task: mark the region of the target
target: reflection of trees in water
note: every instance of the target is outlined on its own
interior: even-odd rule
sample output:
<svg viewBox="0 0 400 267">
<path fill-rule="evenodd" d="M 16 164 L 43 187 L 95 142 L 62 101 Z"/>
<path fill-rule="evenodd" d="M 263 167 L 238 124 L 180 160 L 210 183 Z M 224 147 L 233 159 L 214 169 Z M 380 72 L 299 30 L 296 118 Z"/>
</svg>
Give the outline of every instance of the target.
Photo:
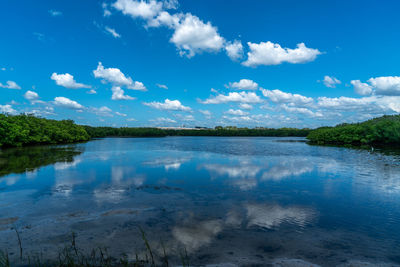
<svg viewBox="0 0 400 267">
<path fill-rule="evenodd" d="M 36 147 L 14 148 L 10 149 L 0 150 L 0 177 L 3 176 L 14 173 L 23 173 L 29 171 L 33 171 L 41 167 L 59 162 L 73 163 L 74 157 L 81 154 L 84 151 L 78 150 L 76 146 L 34 146 Z"/>
</svg>

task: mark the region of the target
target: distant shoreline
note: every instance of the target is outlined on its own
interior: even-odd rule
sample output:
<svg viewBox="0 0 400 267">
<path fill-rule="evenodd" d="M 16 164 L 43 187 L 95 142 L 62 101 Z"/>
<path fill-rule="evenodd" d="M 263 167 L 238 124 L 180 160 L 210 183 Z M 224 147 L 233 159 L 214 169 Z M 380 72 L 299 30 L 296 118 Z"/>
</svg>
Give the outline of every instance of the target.
<svg viewBox="0 0 400 267">
<path fill-rule="evenodd" d="M 95 127 L 75 124 L 72 120 L 63 120 L 59 121 L 40 118 L 30 115 L 14 115 L 0 114 L 0 148 L 11 147 L 18 147 L 32 145 L 55 144 L 64 144 L 82 142 L 88 141 L 94 138 L 115 137 L 156 137 L 179 136 L 204 136 L 227 137 L 306 137 L 310 144 L 317 145 L 350 146 L 354 147 L 369 146 L 400 145 L 400 115 L 385 116 L 360 123 L 348 124 L 341 124 L 334 127 L 321 127 L 316 129 L 302 128 L 304 129 L 292 128 L 265 128 L 261 127 L 253 128 L 241 128 L 232 126 L 209 128 L 198 127 L 192 128 L 168 127 L 122 127 L 118 128 L 110 127 Z"/>
</svg>

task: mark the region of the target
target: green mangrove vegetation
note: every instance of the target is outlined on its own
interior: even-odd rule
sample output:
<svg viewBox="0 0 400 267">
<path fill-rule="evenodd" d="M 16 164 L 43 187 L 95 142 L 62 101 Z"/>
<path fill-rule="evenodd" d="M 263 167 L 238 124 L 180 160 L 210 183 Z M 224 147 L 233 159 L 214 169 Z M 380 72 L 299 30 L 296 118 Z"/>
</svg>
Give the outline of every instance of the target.
<svg viewBox="0 0 400 267">
<path fill-rule="evenodd" d="M 153 137 L 176 136 L 280 136 L 284 137 L 291 136 L 305 137 L 310 131 L 310 129 L 282 128 L 278 129 L 268 128 L 241 128 L 230 126 L 225 127 L 219 126 L 212 128 L 184 129 L 154 128 L 148 128 L 126 127 L 119 128 L 107 127 L 98 127 L 84 126 L 85 129 L 90 136 L 94 138 L 105 137 Z"/>
<path fill-rule="evenodd" d="M 18 147 L 27 145 L 44 144 L 75 143 L 74 142 L 86 141 L 90 139 L 89 135 L 83 127 L 75 124 L 72 120 L 63 120 L 59 121 L 40 118 L 30 115 L 16 115 L 16 116 L 4 114 L 0 114 L 0 147 Z"/>
<path fill-rule="evenodd" d="M 334 127 L 324 127 L 318 128 L 310 132 L 307 137 L 311 144 L 326 145 L 347 145 L 354 146 L 373 145 L 377 146 L 382 145 L 400 145 L 400 115 L 387 115 L 382 117 L 376 118 L 360 123 L 344 124 L 340 124 Z"/>
<path fill-rule="evenodd" d="M 114 137 L 154 137 L 177 136 L 247 136 L 298 137 L 307 137 L 311 144 L 326 145 L 350 145 L 354 146 L 371 145 L 379 145 L 400 144 L 400 115 L 385 116 L 369 120 L 361 123 L 341 124 L 334 127 L 323 127 L 312 130 L 307 128 L 302 129 L 292 128 L 280 128 L 276 129 L 259 127 L 255 128 L 241 128 L 232 126 L 209 128 L 196 128 L 184 129 L 162 128 L 140 127 L 123 127 L 119 128 L 109 127 L 97 127 L 77 125 L 71 120 L 64 120 L 60 121 L 41 118 L 30 115 L 12 115 L 0 114 L 0 147 L 18 147 L 27 145 L 71 143 L 90 140 L 91 138 Z"/>
</svg>

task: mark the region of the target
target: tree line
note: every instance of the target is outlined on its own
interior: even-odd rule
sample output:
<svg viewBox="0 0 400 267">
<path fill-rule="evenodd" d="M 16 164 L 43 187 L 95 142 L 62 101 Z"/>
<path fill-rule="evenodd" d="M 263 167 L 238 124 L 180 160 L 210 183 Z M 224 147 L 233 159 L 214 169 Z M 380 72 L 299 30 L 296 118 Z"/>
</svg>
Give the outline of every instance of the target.
<svg viewBox="0 0 400 267">
<path fill-rule="evenodd" d="M 44 144 L 50 144 L 71 143 L 89 140 L 91 138 L 84 128 L 84 127 L 77 125 L 71 120 L 61 120 L 61 121 L 39 118 L 32 115 L 16 115 L 16 116 L 4 114 L 0 114 L 0 147 L 18 147 L 27 145 Z"/>
<path fill-rule="evenodd" d="M 258 127 L 256 128 L 240 128 L 232 126 L 222 127 L 194 129 L 176 129 L 141 127 L 123 127 L 119 128 L 109 127 L 97 127 L 77 125 L 71 120 L 63 120 L 59 121 L 36 117 L 32 115 L 16 115 L 0 114 L 0 147 L 18 147 L 27 145 L 71 143 L 84 141 L 88 141 L 92 138 L 113 137 L 154 137 L 177 136 L 245 136 L 302 137 L 307 137 L 311 144 L 328 145 L 352 145 L 356 146 L 378 144 L 400 144 L 400 115 L 385 116 L 360 123 L 346 124 L 341 124 L 334 127 L 323 127 L 312 130 L 307 128 L 302 129 L 292 128 L 278 128 L 280 129 Z"/>
<path fill-rule="evenodd" d="M 385 116 L 369 120 L 361 123 L 341 124 L 334 127 L 324 127 L 318 128 L 310 132 L 307 137 L 311 144 L 326 145 L 351 145 L 355 146 L 370 145 L 389 145 L 391 144 L 400 145 L 400 115 L 385 115 Z"/>
</svg>

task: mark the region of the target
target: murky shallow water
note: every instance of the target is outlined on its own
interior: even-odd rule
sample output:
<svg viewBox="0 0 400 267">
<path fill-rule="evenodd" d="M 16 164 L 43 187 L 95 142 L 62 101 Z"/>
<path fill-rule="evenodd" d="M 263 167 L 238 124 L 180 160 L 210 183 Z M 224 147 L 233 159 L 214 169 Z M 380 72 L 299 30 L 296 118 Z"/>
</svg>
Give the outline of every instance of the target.
<svg viewBox="0 0 400 267">
<path fill-rule="evenodd" d="M 18 227 L 25 253 L 41 253 L 44 258 L 56 257 L 58 252 L 70 241 L 71 233 L 76 232 L 78 246 L 88 250 L 95 247 L 108 247 L 110 254 L 118 256 L 124 253 L 131 258 L 146 251 L 138 227 L 143 229 L 155 253 L 161 253 L 163 244 L 173 263 L 180 264 L 179 253 L 186 249 L 192 265 L 218 264 L 251 265 L 308 266 L 312 263 L 324 266 L 376 266 L 400 266 L 400 156 L 342 148 L 310 146 L 303 142 L 285 142 L 289 140 L 304 140 L 300 138 L 170 137 L 165 138 L 112 138 L 96 140 L 84 144 L 4 150 L 0 155 L 0 250 L 7 250 L 15 262 L 19 255 L 18 241 L 13 226 Z"/>
</svg>

